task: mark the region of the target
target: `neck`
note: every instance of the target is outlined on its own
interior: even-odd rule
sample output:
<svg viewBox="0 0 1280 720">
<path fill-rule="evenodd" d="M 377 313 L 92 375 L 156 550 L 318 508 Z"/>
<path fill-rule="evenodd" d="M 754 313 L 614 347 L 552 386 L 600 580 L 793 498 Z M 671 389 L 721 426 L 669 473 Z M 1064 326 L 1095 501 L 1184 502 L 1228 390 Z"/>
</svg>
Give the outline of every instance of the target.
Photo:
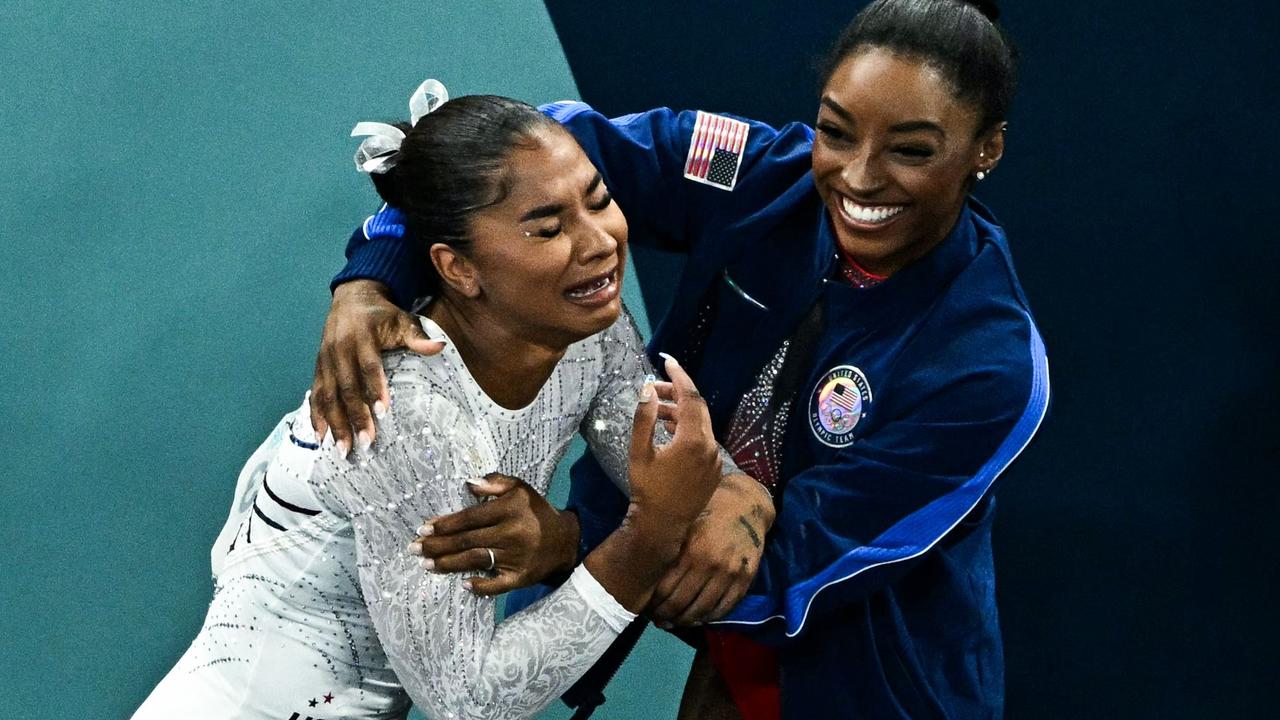
<svg viewBox="0 0 1280 720">
<path fill-rule="evenodd" d="M 509 409 L 520 409 L 533 401 L 566 351 L 566 346 L 549 346 L 522 335 L 495 316 L 484 302 L 454 297 L 452 293 L 445 293 L 432 303 L 426 314 L 444 330 L 454 344 L 471 374 L 486 394 L 498 404 Z"/>
</svg>

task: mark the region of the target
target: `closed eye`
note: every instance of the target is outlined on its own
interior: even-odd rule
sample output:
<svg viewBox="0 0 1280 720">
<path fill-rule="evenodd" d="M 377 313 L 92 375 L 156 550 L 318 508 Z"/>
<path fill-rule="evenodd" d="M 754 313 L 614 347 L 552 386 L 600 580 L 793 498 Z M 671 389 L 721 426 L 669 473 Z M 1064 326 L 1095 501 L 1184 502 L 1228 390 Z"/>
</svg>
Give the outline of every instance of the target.
<svg viewBox="0 0 1280 720">
<path fill-rule="evenodd" d="M 838 127 L 829 123 L 819 123 L 817 129 L 819 133 L 829 140 L 838 142 L 847 139 L 847 135 Z"/>
<path fill-rule="evenodd" d="M 920 146 L 901 146 L 894 149 L 896 153 L 906 157 L 918 159 L 925 159 L 933 156 L 934 152 L 931 148 Z"/>
<path fill-rule="evenodd" d="M 613 201 L 612 193 L 605 192 L 600 200 L 588 207 L 594 212 L 599 212 L 605 210 Z"/>
</svg>

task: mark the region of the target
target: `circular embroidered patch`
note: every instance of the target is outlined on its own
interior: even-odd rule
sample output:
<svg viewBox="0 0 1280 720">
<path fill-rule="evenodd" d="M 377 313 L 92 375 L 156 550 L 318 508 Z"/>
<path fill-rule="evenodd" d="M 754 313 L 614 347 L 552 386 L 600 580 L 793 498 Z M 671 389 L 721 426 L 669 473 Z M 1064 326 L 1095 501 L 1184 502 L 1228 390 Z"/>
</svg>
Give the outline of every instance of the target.
<svg viewBox="0 0 1280 720">
<path fill-rule="evenodd" d="M 829 446 L 839 448 L 852 444 L 854 429 L 866 414 L 872 401 L 870 385 L 861 370 L 855 367 L 845 365 L 836 367 L 826 373 L 816 384 L 809 408 L 811 429 L 818 440 Z"/>
</svg>

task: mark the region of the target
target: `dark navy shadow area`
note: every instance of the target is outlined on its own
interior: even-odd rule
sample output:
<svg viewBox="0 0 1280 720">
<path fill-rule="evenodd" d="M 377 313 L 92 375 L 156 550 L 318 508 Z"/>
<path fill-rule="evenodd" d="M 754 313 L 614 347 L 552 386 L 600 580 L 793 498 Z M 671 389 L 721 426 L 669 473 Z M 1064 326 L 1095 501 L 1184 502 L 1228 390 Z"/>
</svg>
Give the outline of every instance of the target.
<svg viewBox="0 0 1280 720">
<path fill-rule="evenodd" d="M 1176 2 L 1152 4 L 1005 3 L 1005 23 L 1024 53 L 1023 84 L 1012 118 L 1005 162 L 978 190 L 1008 228 L 1021 275 L 1048 346 L 1056 398 L 1040 438 L 1000 481 L 997 543 L 1008 668 L 1009 718 L 1144 718 L 1257 717 L 1269 706 L 1277 665 L 1277 552 L 1278 374 L 1277 192 L 1276 11 L 1271 4 Z M 547 0 L 583 100 L 616 115 L 660 105 L 730 112 L 777 123 L 811 120 L 816 110 L 816 62 L 860 4 L 819 0 L 796 12 L 792 3 L 588 3 Z M 635 252 L 651 319 L 660 317 L 680 267 L 676 258 Z"/>
</svg>

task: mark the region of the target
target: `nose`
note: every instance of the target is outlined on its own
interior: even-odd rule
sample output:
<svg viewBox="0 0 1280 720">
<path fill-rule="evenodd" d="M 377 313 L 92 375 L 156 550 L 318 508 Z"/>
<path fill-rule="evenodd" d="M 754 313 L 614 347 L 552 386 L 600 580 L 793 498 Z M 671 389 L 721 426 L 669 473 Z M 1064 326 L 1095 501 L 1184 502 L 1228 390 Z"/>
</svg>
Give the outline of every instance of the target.
<svg viewBox="0 0 1280 720">
<path fill-rule="evenodd" d="M 607 258 L 616 254 L 618 247 L 618 239 L 609 231 L 609 227 L 598 218 L 588 215 L 584 219 L 580 227 L 578 243 L 580 260 L 584 265 L 588 265 L 603 258 Z"/>
<path fill-rule="evenodd" d="M 882 188 L 885 183 L 885 174 L 879 160 L 871 149 L 863 146 L 851 154 L 841 173 L 841 178 L 850 190 L 857 195 L 864 197 L 873 194 Z"/>
</svg>

